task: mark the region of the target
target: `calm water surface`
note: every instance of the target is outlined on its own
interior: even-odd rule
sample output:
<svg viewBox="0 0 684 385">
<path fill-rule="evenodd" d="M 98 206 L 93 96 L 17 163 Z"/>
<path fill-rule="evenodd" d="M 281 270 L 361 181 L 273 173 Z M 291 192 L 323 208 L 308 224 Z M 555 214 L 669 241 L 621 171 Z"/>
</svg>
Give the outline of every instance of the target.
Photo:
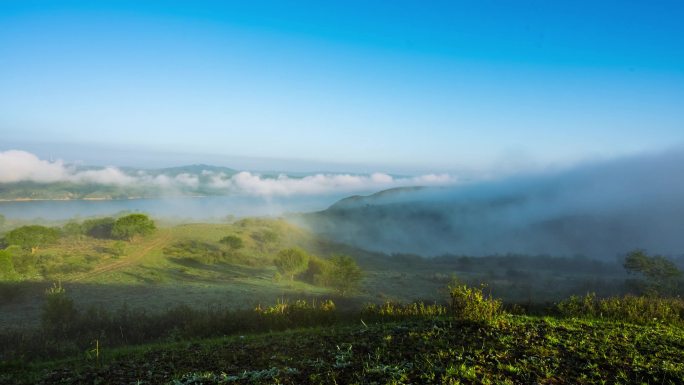
<svg viewBox="0 0 684 385">
<path fill-rule="evenodd" d="M 218 196 L 193 198 L 189 197 L 119 200 L 95 201 L 74 200 L 68 201 L 40 201 L 0 202 L 0 213 L 8 218 L 28 220 L 32 219 L 61 220 L 72 218 L 111 215 L 122 212 L 142 212 L 157 217 L 164 217 L 198 219 L 220 219 L 230 215 L 238 217 L 249 216 L 277 216 L 289 212 L 305 212 L 321 210 L 326 208 L 349 194 L 331 194 L 323 196 L 299 196 L 270 198 L 246 196 Z"/>
</svg>

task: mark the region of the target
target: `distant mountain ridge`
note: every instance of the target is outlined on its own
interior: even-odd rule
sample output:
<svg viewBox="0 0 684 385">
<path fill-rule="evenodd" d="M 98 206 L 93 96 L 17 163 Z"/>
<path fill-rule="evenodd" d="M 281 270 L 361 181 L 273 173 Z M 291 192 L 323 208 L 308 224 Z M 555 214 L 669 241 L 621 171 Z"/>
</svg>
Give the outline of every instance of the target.
<svg viewBox="0 0 684 385">
<path fill-rule="evenodd" d="M 396 197 L 402 194 L 425 189 L 423 186 L 413 186 L 411 187 L 400 187 L 383 190 L 367 196 L 357 195 L 350 196 L 342 199 L 330 206 L 328 210 L 338 210 L 348 208 L 352 208 L 359 204 L 364 205 L 372 204 L 377 201 L 382 200 L 386 200 L 389 196 Z"/>
</svg>

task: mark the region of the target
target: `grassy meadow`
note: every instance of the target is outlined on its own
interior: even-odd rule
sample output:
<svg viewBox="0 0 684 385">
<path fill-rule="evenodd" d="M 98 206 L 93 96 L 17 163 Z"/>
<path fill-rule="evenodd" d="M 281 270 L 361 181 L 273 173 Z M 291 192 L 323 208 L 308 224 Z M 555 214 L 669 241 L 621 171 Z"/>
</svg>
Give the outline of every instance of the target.
<svg viewBox="0 0 684 385">
<path fill-rule="evenodd" d="M 113 218 L 54 224 L 51 241 L 22 248 L 11 243 L 13 227 L 5 227 L 5 272 L 0 287 L 1 367 L 0 383 L 171 383 L 175 384 L 224 383 L 479 383 L 483 384 L 564 383 L 680 383 L 684 376 L 683 302 L 652 297 L 622 297 L 633 289 L 620 261 L 604 262 L 578 257 L 499 255 L 477 258 L 453 255 L 430 258 L 407 254 L 389 255 L 363 250 L 322 238 L 285 220 L 273 218 L 248 218 L 222 223 L 182 223 L 156 220 L 156 228 L 143 236 L 113 237 L 99 231 L 115 223 Z M 344 254 L 360 271 L 360 281 L 344 291 L 333 283 L 329 267 Z M 278 261 L 285 250 L 300 250 L 306 257 L 305 263 L 286 275 Z"/>
<path fill-rule="evenodd" d="M 151 235 L 127 241 L 98 238 L 81 234 L 61 236 L 56 243 L 44 246 L 32 253 L 17 251 L 14 260 L 14 267 L 22 278 L 11 283 L 6 282 L 1 306 L 0 325 L 7 326 L 38 322 L 44 291 L 55 282 L 61 282 L 79 306 L 101 305 L 114 308 L 124 305 L 159 311 L 180 303 L 201 307 L 219 303 L 232 308 L 250 308 L 259 303 L 269 303 L 278 298 L 335 297 L 335 291 L 302 280 L 277 279 L 273 258 L 280 249 L 298 247 L 323 258 L 338 254 L 351 255 L 362 268 L 364 277 L 358 290 L 344 300 L 361 304 L 368 302 L 434 300 L 444 297 L 439 293 L 453 277 L 472 284 L 486 282 L 494 294 L 509 302 L 528 303 L 542 303 L 555 301 L 573 294 L 581 295 L 591 291 L 605 295 L 620 294 L 625 276 L 620 265 L 577 258 L 556 258 L 548 262 L 545 257 L 511 256 L 494 256 L 487 258 L 472 258 L 465 256 L 447 256 L 429 259 L 414 255 L 388 255 L 370 252 L 323 239 L 282 219 L 249 218 L 229 223 L 158 223 L 158 229 Z M 237 236 L 244 243 L 238 251 L 218 242 L 225 236 Z"/>
</svg>

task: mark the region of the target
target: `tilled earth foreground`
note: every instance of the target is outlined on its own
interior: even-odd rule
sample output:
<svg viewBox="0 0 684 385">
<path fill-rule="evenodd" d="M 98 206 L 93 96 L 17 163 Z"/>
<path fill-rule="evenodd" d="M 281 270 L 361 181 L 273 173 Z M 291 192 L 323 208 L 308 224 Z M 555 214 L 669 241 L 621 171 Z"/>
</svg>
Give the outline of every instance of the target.
<svg viewBox="0 0 684 385">
<path fill-rule="evenodd" d="M 74 384 L 226 384 L 230 383 L 259 384 L 429 384 L 433 383 L 458 384 L 680 384 L 684 383 L 684 332 L 681 328 L 661 325 L 639 326 L 600 321 L 546 319 L 509 316 L 494 323 L 482 324 L 446 319 L 414 320 L 392 323 L 295 330 L 286 332 L 137 347 L 106 354 L 102 363 L 82 359 L 17 368 L 0 376 L 5 383 Z"/>
</svg>

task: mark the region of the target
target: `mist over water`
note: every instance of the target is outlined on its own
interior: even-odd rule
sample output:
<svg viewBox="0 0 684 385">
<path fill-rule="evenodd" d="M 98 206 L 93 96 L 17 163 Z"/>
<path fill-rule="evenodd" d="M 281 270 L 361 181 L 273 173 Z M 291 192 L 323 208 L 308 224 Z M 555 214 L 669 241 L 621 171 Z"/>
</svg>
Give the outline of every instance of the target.
<svg viewBox="0 0 684 385">
<path fill-rule="evenodd" d="M 635 248 L 671 255 L 684 253 L 684 150 L 680 149 L 659 154 L 637 156 L 579 166 L 561 172 L 532 175 L 464 186 L 402 190 L 393 190 L 367 197 L 357 197 L 343 200 L 324 212 L 304 216 L 302 222 L 314 230 L 339 240 L 377 251 L 436 255 L 448 253 L 476 255 L 515 253 L 565 255 L 582 255 L 607 259 Z"/>
<path fill-rule="evenodd" d="M 53 220 L 67 220 L 73 218 L 84 218 L 94 216 L 106 216 L 124 212 L 143 212 L 158 218 L 172 218 L 205 221 L 223 220 L 230 215 L 238 217 L 251 216 L 278 216 L 295 211 L 299 212 L 320 210 L 345 196 L 344 194 L 329 194 L 318 196 L 265 197 L 240 195 L 230 196 L 188 197 L 141 199 L 119 200 L 85 200 L 0 202 L 0 214 L 10 218 L 28 220 L 38 219 Z"/>
</svg>

